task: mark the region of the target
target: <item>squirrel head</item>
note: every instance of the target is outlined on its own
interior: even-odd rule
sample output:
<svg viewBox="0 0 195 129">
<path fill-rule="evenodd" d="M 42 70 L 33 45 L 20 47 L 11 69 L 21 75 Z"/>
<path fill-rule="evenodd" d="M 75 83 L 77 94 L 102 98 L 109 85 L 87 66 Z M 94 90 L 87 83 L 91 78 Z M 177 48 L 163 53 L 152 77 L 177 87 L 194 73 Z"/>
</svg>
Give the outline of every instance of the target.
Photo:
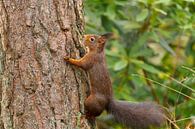
<svg viewBox="0 0 195 129">
<path fill-rule="evenodd" d="M 88 51 L 93 51 L 102 52 L 104 48 L 106 41 L 111 37 L 112 37 L 113 34 L 111 33 L 105 33 L 107 34 L 99 35 L 95 35 L 91 34 L 85 35 L 84 36 L 83 42 L 85 46 L 90 50 Z"/>
</svg>

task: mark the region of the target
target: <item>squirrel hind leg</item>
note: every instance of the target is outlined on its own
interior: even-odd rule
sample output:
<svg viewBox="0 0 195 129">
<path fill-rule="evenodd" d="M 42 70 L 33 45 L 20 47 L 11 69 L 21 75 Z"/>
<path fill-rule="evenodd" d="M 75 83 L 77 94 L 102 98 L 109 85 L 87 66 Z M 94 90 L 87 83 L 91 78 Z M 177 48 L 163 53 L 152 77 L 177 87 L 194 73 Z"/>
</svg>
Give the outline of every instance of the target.
<svg viewBox="0 0 195 129">
<path fill-rule="evenodd" d="M 85 106 L 86 114 L 89 116 L 94 116 L 94 117 L 98 116 L 102 113 L 105 108 L 105 104 L 106 104 L 104 100 L 101 99 L 103 98 L 98 97 L 95 95 L 91 95 L 85 100 L 84 104 Z"/>
</svg>

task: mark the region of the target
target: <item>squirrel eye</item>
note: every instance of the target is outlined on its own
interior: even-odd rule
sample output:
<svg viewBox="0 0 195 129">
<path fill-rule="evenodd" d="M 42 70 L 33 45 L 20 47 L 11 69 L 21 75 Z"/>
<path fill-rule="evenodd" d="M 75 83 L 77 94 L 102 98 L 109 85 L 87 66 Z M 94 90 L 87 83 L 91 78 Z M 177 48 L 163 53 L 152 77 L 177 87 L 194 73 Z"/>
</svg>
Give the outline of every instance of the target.
<svg viewBox="0 0 195 129">
<path fill-rule="evenodd" d="M 91 42 L 94 42 L 96 40 L 94 39 L 96 38 L 92 37 L 90 39 Z"/>
</svg>

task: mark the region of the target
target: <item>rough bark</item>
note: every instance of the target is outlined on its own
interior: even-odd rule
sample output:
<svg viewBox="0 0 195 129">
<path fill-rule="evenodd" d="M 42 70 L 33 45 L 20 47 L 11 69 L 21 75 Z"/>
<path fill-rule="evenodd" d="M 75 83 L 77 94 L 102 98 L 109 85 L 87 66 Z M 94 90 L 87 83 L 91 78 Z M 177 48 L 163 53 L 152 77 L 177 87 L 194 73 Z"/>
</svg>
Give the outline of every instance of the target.
<svg viewBox="0 0 195 129">
<path fill-rule="evenodd" d="M 81 128 L 85 129 L 90 128 L 88 121 L 81 115 L 84 111 L 83 102 L 86 94 L 88 83 L 86 73 L 80 69 L 65 63 L 63 59 L 64 55 L 69 55 L 74 58 L 77 58 L 83 54 L 83 50 L 80 42 L 83 31 L 83 23 L 82 0 L 0 0 L 0 91 L 1 107 L 0 129 L 72 129 Z"/>
</svg>

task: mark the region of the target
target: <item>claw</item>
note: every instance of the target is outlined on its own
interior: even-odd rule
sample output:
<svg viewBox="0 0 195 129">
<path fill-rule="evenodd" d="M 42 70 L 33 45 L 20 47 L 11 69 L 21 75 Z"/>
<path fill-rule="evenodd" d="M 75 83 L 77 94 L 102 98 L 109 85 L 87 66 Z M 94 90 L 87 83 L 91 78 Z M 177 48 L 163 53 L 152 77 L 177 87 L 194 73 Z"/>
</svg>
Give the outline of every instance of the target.
<svg viewBox="0 0 195 129">
<path fill-rule="evenodd" d="M 69 57 L 64 57 L 64 60 L 67 61 L 71 58 Z"/>
</svg>

